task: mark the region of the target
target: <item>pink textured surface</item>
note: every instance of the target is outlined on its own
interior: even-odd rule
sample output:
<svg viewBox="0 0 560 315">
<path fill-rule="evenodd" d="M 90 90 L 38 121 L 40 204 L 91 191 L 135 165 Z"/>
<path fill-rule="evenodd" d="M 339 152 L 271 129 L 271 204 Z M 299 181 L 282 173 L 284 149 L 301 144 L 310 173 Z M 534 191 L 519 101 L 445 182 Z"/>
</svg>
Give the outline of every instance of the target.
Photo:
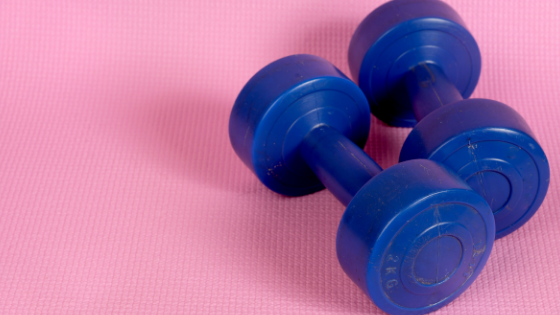
<svg viewBox="0 0 560 315">
<path fill-rule="evenodd" d="M 174 314 L 178 313 L 249 314 L 371 314 L 381 313 L 342 272 L 335 255 L 335 233 L 344 208 L 326 191 L 299 198 L 282 197 L 266 190 L 231 150 L 227 133 L 228 117 L 236 95 L 251 75 L 269 62 L 292 53 L 312 53 L 327 58 L 348 74 L 346 50 L 357 23 L 383 1 L 299 0 L 269 1 L 254 0 L 128 1 L 99 1 L 1 0 L 0 9 L 0 314 Z M 483 72 L 474 96 L 500 100 L 518 110 L 532 127 L 550 160 L 552 181 L 548 195 L 537 215 L 519 231 L 497 242 L 486 269 L 468 291 L 438 314 L 552 314 L 560 310 L 560 250 L 559 179 L 560 61 L 560 1 L 497 1 L 447 0 L 465 19 L 479 44 L 483 55 Z M 374 119 L 366 151 L 384 167 L 396 164 L 401 145 L 410 129 L 387 127 Z"/>
</svg>

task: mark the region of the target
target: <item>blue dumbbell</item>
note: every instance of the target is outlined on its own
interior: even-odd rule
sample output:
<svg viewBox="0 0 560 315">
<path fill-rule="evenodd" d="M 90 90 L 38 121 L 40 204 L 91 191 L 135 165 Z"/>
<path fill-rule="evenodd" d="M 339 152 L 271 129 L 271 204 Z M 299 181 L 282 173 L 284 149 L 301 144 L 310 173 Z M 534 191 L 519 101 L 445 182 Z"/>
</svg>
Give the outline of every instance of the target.
<svg viewBox="0 0 560 315">
<path fill-rule="evenodd" d="M 400 154 L 400 161 L 423 158 L 441 162 L 454 171 L 475 190 L 487 200 L 495 215 L 497 238 L 503 237 L 519 228 L 531 218 L 540 206 L 548 189 L 550 173 L 548 162 L 544 152 L 524 119 L 510 107 L 495 101 L 484 99 L 468 99 L 478 82 L 481 66 L 480 52 L 474 39 L 457 13 L 449 5 L 437 0 L 395 0 L 384 4 L 368 15 L 358 27 L 351 41 L 348 55 L 351 72 L 368 99 L 372 114 L 390 125 L 415 127 L 406 140 Z"/>
<path fill-rule="evenodd" d="M 361 148 L 369 135 L 370 115 L 367 100 L 359 88 L 328 61 L 312 55 L 294 55 L 273 62 L 254 75 L 241 91 L 232 110 L 229 126 L 230 140 L 235 151 L 242 160 L 269 189 L 281 194 L 295 196 L 309 194 L 327 187 L 347 208 L 340 223 L 336 240 L 337 256 L 344 271 L 381 309 L 392 314 L 418 314 L 432 311 L 446 305 L 468 288 L 482 270 L 492 249 L 495 233 L 495 227 L 492 212 L 486 201 L 455 174 L 439 163 L 427 160 L 411 160 L 392 166 L 384 171 Z"/>
</svg>

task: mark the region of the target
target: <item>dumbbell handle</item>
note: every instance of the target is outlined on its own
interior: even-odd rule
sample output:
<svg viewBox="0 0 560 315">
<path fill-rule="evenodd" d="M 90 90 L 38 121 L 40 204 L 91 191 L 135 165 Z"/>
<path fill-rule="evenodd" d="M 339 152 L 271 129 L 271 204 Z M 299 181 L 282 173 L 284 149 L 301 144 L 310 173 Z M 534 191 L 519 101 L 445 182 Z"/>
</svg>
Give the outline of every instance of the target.
<svg viewBox="0 0 560 315">
<path fill-rule="evenodd" d="M 457 89 L 455 85 L 451 82 L 439 66 L 433 64 L 421 63 L 414 67 L 406 74 L 404 82 L 416 119 L 419 122 L 426 116 L 433 111 L 448 104 L 458 101 L 463 100 L 461 93 Z"/>
<path fill-rule="evenodd" d="M 341 134 L 336 130 L 323 124 L 308 133 L 302 143 L 300 149 L 301 154 L 308 165 L 324 185 L 324 186 L 330 190 L 341 203 L 347 206 L 354 196 L 369 180 L 382 171 L 381 167 L 373 160 L 359 147 L 346 137 Z"/>
</svg>

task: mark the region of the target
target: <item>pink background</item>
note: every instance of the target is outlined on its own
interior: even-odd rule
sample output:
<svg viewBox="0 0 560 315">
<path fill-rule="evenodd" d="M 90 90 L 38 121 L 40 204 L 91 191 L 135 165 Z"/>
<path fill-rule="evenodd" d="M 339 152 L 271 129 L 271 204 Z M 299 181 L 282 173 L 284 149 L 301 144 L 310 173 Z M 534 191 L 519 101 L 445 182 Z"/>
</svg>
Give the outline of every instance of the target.
<svg viewBox="0 0 560 315">
<path fill-rule="evenodd" d="M 177 313 L 224 314 L 376 314 L 381 313 L 340 269 L 335 254 L 335 233 L 344 207 L 327 191 L 300 198 L 287 198 L 266 190 L 234 154 L 227 135 L 228 117 L 236 95 L 251 76 L 268 62 L 293 53 L 309 53 L 324 56 L 348 74 L 346 55 L 349 39 L 361 19 L 384 1 L 324 0 L 190 0 L 95 1 L 1 0 L 0 9 L 0 314 L 173 314 Z M 499 100 L 518 110 L 532 127 L 550 160 L 552 179 L 548 196 L 534 218 L 519 231 L 496 243 L 487 267 L 472 287 L 438 314 L 547 314 L 560 312 L 560 250 L 559 179 L 560 19 L 560 0 L 533 0 L 499 1 L 447 0 L 463 17 L 481 47 L 484 69 L 474 96 Z M 409 129 L 387 127 L 374 118 L 366 151 L 385 168 L 397 162 L 399 151 Z"/>
</svg>

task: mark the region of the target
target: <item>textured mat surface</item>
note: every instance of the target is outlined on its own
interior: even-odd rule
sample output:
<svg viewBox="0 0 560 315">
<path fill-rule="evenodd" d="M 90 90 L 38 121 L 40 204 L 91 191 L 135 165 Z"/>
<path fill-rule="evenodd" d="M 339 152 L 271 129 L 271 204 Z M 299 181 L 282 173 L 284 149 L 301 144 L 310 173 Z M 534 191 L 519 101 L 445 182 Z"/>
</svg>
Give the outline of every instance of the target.
<svg viewBox="0 0 560 315">
<path fill-rule="evenodd" d="M 312 53 L 327 58 L 348 74 L 346 50 L 357 23 L 383 1 L 293 0 L 89 1 L 1 0 L 0 5 L 0 314 L 375 314 L 381 313 L 342 272 L 335 255 L 335 234 L 343 208 L 327 191 L 300 198 L 285 198 L 266 190 L 231 150 L 227 133 L 228 117 L 236 95 L 251 76 L 268 62 L 292 53 Z M 479 44 L 483 55 L 483 72 L 474 96 L 499 100 L 518 110 L 532 127 L 549 158 L 552 172 L 549 194 L 535 217 L 517 232 L 497 242 L 486 269 L 467 292 L 437 314 L 551 314 L 560 312 L 560 257 L 559 172 L 560 64 L 560 1 L 517 1 L 447 0 L 464 18 Z M 399 151 L 409 129 L 387 127 L 374 118 L 366 151 L 385 168 L 397 162 Z"/>
</svg>

